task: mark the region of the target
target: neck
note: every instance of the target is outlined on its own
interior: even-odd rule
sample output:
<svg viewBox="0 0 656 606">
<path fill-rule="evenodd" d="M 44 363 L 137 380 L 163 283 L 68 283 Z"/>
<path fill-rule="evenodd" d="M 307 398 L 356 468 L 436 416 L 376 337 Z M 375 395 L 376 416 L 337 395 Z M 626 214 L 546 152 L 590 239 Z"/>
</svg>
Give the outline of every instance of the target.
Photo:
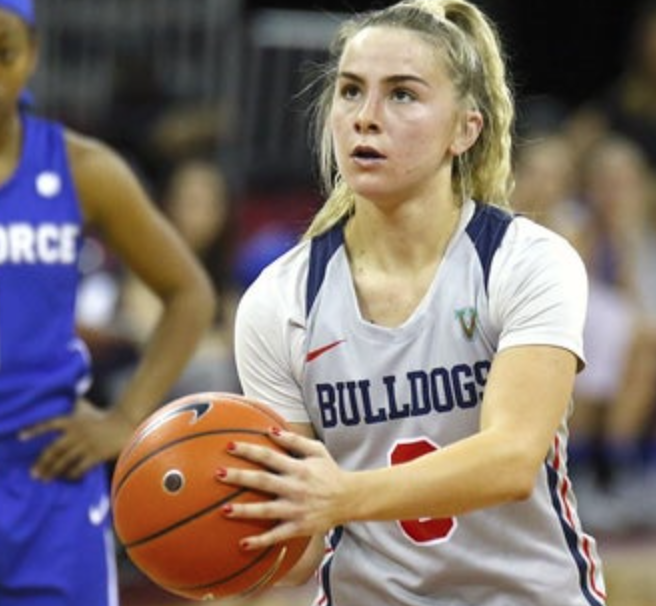
<svg viewBox="0 0 656 606">
<path fill-rule="evenodd" d="M 452 200 L 440 207 L 433 204 L 408 204 L 390 213 L 384 213 L 368 204 L 356 204 L 356 212 L 347 225 L 345 234 L 347 246 L 352 259 L 366 260 L 367 264 L 386 270 L 393 270 L 394 268 L 419 269 L 437 262 L 441 259 L 459 222 L 461 207 Z"/>
</svg>

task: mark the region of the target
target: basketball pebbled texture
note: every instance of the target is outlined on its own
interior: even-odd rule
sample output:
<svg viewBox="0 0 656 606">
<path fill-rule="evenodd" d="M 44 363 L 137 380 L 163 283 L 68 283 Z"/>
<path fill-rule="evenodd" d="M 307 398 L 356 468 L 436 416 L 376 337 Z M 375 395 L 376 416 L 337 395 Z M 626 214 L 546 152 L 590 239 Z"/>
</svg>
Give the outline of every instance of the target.
<svg viewBox="0 0 656 606">
<path fill-rule="evenodd" d="M 277 521 L 227 519 L 220 508 L 229 503 L 261 502 L 270 499 L 271 495 L 218 482 L 214 476 L 219 467 L 258 468 L 255 464 L 227 454 L 228 443 L 236 441 L 250 442 L 281 450 L 267 435 L 272 426 L 287 427 L 284 420 L 265 405 L 235 394 L 208 392 L 182 397 L 161 407 L 140 425 L 118 459 L 113 474 L 111 491 L 115 532 L 133 563 L 156 584 L 175 594 L 192 599 L 218 599 L 259 593 L 280 578 L 295 564 L 307 545 L 309 538 L 302 537 L 261 550 L 245 551 L 239 548 L 240 539 L 260 533 L 275 525 Z"/>
</svg>

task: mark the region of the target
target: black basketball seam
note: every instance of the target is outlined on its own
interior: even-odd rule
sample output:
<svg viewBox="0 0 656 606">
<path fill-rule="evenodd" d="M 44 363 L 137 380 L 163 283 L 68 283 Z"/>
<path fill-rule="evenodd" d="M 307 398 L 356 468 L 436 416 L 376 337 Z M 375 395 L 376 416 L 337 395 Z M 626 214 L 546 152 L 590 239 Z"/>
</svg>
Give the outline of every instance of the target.
<svg viewBox="0 0 656 606">
<path fill-rule="evenodd" d="M 151 534 L 136 540 L 124 544 L 125 548 L 129 549 L 133 548 L 160 537 L 190 522 L 211 512 L 238 497 L 246 492 L 252 491 L 246 488 L 239 488 L 220 500 L 202 509 L 195 512 L 191 515 L 178 520 L 174 523 Z"/>
<path fill-rule="evenodd" d="M 130 468 L 123 472 L 119 482 L 114 489 L 113 500 L 118 497 L 129 478 L 152 459 L 168 449 L 192 439 L 220 435 L 241 434 L 263 436 L 268 436 L 268 431 L 248 428 L 233 427 L 226 429 L 209 430 L 175 439 L 142 456 L 131 464 Z M 238 488 L 229 495 L 195 513 L 168 526 L 124 545 L 127 551 L 137 549 L 145 544 L 156 540 L 220 508 L 227 503 L 249 492 L 260 492 L 245 488 Z M 238 570 L 212 581 L 189 585 L 169 585 L 168 588 L 174 591 L 201 591 L 205 589 L 211 592 L 212 587 L 219 587 L 236 579 L 248 571 L 264 563 L 280 547 L 275 545 L 263 550 Z M 240 592 L 239 596 L 247 596 L 265 586 L 274 578 L 284 561 L 287 549 L 283 547 L 282 551 L 275 557 L 273 562 L 269 564 L 261 577 L 244 590 Z M 285 427 L 285 422 L 266 408 L 266 405 L 231 394 L 220 394 L 222 398 L 232 403 L 244 405 L 261 413 L 276 426 Z"/>
<path fill-rule="evenodd" d="M 239 597 L 243 599 L 256 595 L 263 589 L 268 586 L 279 571 L 281 566 L 287 555 L 287 547 L 283 546 L 279 553 L 278 557 L 274 560 L 270 567 L 249 587 L 248 587 L 239 593 Z"/>
<path fill-rule="evenodd" d="M 266 436 L 269 435 L 263 431 L 244 428 L 231 428 L 227 429 L 215 430 L 191 434 L 171 441 L 150 452 L 134 463 L 124 474 L 119 483 L 115 486 L 113 499 L 116 499 L 122 487 L 130 476 L 140 467 L 153 457 L 159 454 L 169 448 L 189 440 L 214 435 L 219 435 L 237 433 Z"/>
<path fill-rule="evenodd" d="M 258 556 L 254 558 L 246 565 L 240 569 L 231 573 L 231 574 L 226 577 L 217 579 L 213 581 L 196 585 L 168 586 L 171 589 L 175 589 L 183 591 L 200 590 L 217 586 L 231 581 L 258 564 L 266 558 L 273 551 L 278 548 L 274 545 L 264 550 Z M 278 562 L 274 561 L 273 566 L 279 566 Z"/>
</svg>

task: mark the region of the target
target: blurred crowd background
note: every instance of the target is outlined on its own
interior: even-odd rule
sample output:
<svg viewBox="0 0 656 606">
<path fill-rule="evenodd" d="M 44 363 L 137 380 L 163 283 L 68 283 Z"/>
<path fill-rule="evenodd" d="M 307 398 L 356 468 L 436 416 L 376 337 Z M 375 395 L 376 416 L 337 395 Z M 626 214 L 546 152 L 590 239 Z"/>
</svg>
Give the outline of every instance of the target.
<svg viewBox="0 0 656 606">
<path fill-rule="evenodd" d="M 302 9 L 292 9 L 293 3 L 235 0 L 36 0 L 42 62 L 30 90 L 36 109 L 82 131 L 103 138 L 129 159 L 155 198 L 204 263 L 220 296 L 221 308 L 216 324 L 170 397 L 198 391 L 239 391 L 232 356 L 232 316 L 237 299 L 263 266 L 292 245 L 320 203 L 308 140 L 307 96 L 314 66 L 325 58 L 330 37 L 343 17 L 353 11 L 387 4 L 383 2 L 306 2 Z M 578 248 L 589 270 L 591 291 L 586 338 L 588 365 L 577 385 L 570 457 L 582 518 L 604 546 L 633 540 L 656 541 L 656 2 L 639 0 L 597 4 L 586 0 L 482 0 L 478 3 L 498 22 L 508 50 L 518 101 L 515 208 L 561 233 Z M 79 314 L 80 329 L 93 351 L 96 374 L 92 397 L 107 406 L 137 357 L 155 311 L 155 300 L 90 233 L 87 239 Z M 650 568 L 656 572 L 656 551 L 649 551 Z"/>
</svg>

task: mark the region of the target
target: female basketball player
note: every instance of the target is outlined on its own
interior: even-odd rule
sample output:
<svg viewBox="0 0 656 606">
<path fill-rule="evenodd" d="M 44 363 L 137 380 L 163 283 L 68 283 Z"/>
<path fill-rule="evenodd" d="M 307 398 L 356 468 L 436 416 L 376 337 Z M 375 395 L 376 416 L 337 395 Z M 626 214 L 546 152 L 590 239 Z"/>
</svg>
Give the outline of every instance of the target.
<svg viewBox="0 0 656 606">
<path fill-rule="evenodd" d="M 19 98 L 38 61 L 31 0 L 0 0 L 0 604 L 6 606 L 108 606 L 117 604 L 117 591 L 104 462 L 115 458 L 139 422 L 166 396 L 212 318 L 215 304 L 210 282 L 174 231 L 157 212 L 128 166 L 105 145 L 20 109 Z M 89 360 L 84 346 L 75 334 L 74 315 L 80 247 L 85 226 L 94 226 L 162 300 L 163 312 L 132 381 L 127 386 L 120 401 L 105 412 L 96 411 L 83 397 L 89 382 Z"/>
<path fill-rule="evenodd" d="M 577 606 L 604 604 L 604 587 L 594 541 L 581 530 L 566 466 L 566 421 L 575 375 L 583 367 L 582 334 L 586 303 L 586 275 L 580 259 L 564 239 L 505 208 L 511 189 L 510 149 L 513 105 L 496 32 L 484 14 L 465 0 L 411 0 L 355 18 L 340 29 L 319 110 L 322 167 L 330 195 L 302 242 L 264 271 L 241 300 L 236 326 L 238 366 L 245 393 L 273 406 L 304 435 L 272 429 L 272 438 L 297 456 L 278 455 L 268 449 L 236 442 L 231 453 L 266 465 L 271 472 L 217 469 L 217 480 L 260 489 L 278 496 L 269 503 L 228 505 L 225 516 L 279 520 L 271 530 L 245 539 L 241 548 L 258 550 L 295 535 L 327 535 L 316 604 L 340 606 L 382 605 Z"/>
</svg>

